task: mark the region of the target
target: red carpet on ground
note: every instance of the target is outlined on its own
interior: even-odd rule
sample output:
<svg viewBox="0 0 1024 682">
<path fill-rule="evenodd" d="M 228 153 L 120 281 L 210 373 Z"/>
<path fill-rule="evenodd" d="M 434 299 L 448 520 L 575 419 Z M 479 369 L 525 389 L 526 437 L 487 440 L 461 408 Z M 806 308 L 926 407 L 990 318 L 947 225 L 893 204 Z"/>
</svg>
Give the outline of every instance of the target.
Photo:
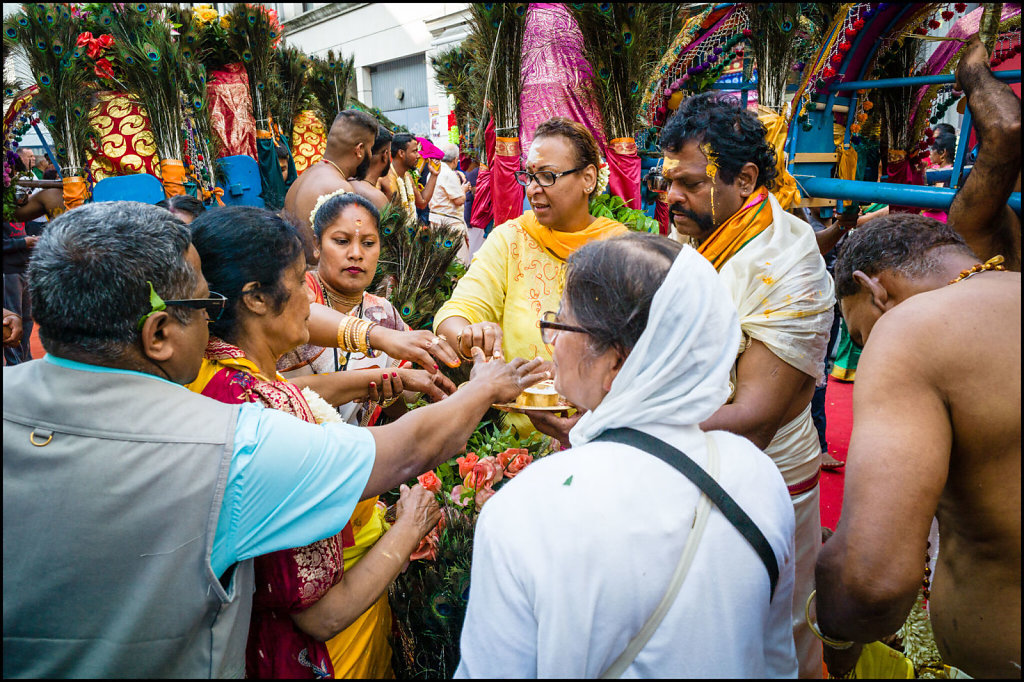
<svg viewBox="0 0 1024 682">
<path fill-rule="evenodd" d="M 846 462 L 853 418 L 852 401 L 854 384 L 840 381 L 830 377 L 826 391 L 826 436 L 829 452 L 833 458 Z M 834 530 L 840 515 L 842 504 L 845 467 L 833 471 L 822 469 L 820 500 L 822 525 Z"/>
</svg>

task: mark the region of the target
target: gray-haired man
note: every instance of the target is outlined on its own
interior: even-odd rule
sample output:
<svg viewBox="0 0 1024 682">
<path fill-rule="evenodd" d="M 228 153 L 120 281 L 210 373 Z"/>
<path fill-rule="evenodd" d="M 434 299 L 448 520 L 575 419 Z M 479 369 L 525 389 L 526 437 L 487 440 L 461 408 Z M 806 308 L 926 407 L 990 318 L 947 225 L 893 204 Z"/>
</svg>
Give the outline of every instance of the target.
<svg viewBox="0 0 1024 682">
<path fill-rule="evenodd" d="M 4 370 L 3 628 L 5 677 L 190 677 L 241 676 L 253 591 L 252 556 L 301 545 L 338 533 L 360 499 L 379 494 L 433 466 L 460 449 L 490 404 L 511 399 L 537 378 L 536 362 L 478 363 L 470 384 L 443 402 L 417 410 L 390 425 L 365 431 L 343 424 L 312 425 L 253 404 L 227 405 L 190 392 L 181 385 L 196 378 L 208 338 L 207 315 L 224 302 L 209 291 L 186 227 L 164 209 L 130 202 L 88 204 L 54 220 L 40 241 L 28 275 L 46 358 Z M 155 292 L 167 309 L 153 305 Z M 298 448 L 308 456 L 290 456 Z"/>
</svg>

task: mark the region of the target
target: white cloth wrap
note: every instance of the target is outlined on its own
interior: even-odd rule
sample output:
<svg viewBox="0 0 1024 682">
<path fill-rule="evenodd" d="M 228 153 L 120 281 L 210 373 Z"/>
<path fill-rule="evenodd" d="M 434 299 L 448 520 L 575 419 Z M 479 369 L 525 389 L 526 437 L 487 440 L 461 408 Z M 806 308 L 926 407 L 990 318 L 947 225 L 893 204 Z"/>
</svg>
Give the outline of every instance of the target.
<svg viewBox="0 0 1024 682">
<path fill-rule="evenodd" d="M 747 338 L 761 341 L 777 356 L 797 369 L 817 379 L 822 375 L 824 355 L 828 341 L 835 300 L 833 280 L 827 271 L 811 226 L 783 210 L 773 195 L 769 195 L 773 224 L 743 247 L 722 266 L 720 275 L 738 312 L 746 349 Z"/>
<path fill-rule="evenodd" d="M 646 328 L 613 381 L 609 392 L 595 410 L 585 413 L 569 434 L 571 445 L 577 447 L 588 442 L 605 430 L 634 425 L 638 422 L 685 425 L 700 424 L 724 404 L 729 394 L 728 379 L 740 338 L 738 317 L 727 292 L 711 264 L 691 247 L 684 245 L 652 301 Z"/>
</svg>

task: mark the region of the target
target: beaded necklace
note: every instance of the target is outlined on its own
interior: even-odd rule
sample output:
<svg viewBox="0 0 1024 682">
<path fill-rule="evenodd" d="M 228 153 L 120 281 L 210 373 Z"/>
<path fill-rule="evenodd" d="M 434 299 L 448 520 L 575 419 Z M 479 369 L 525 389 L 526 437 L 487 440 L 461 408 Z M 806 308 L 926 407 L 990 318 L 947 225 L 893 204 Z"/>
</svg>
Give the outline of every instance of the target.
<svg viewBox="0 0 1024 682">
<path fill-rule="evenodd" d="M 986 270 L 999 271 L 1005 271 L 1006 268 L 1002 265 L 1004 258 L 1002 255 L 996 255 L 984 263 L 979 263 L 972 267 L 961 272 L 959 276 L 949 282 L 949 285 L 966 280 L 975 275 Z"/>
</svg>

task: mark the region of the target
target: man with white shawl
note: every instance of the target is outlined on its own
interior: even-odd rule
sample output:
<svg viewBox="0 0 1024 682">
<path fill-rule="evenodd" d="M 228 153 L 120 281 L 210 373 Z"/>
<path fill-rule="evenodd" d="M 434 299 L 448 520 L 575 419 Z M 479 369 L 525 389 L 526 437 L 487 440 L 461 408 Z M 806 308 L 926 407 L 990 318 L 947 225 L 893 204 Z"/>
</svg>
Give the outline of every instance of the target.
<svg viewBox="0 0 1024 682">
<path fill-rule="evenodd" d="M 540 323 L 545 342 L 553 345 L 557 391 L 586 412 L 569 434 L 573 447 L 534 462 L 503 487 L 483 508 L 476 527 L 469 601 L 461 641 L 462 659 L 454 677 L 795 677 L 797 665 L 790 618 L 794 575 L 794 516 L 784 482 L 771 460 L 744 438 L 722 431 L 704 433 L 698 425 L 719 409 L 729 394 L 729 374 L 741 336 L 737 315 L 715 270 L 693 249 L 656 236 L 629 234 L 583 246 L 570 258 L 560 312 Z M 779 575 L 773 596 L 767 564 L 735 526 L 678 469 L 644 450 L 602 439 L 602 433 L 628 426 L 681 450 L 717 481 L 762 532 Z"/>
<path fill-rule="evenodd" d="M 731 392 L 728 403 L 701 425 L 708 430 L 721 429 L 745 436 L 774 459 L 791 493 L 796 519 L 796 583 L 793 610 L 793 624 L 801 677 L 822 677 L 822 647 L 805 623 L 803 606 L 814 585 L 814 566 L 821 543 L 819 489 L 821 449 L 810 413 L 815 382 L 820 378 L 833 315 L 834 285 L 821 256 L 811 226 L 784 211 L 770 190 L 785 166 L 765 136 L 767 130 L 754 114 L 738 106 L 735 100 L 707 92 L 684 100 L 660 135 L 665 157 L 662 174 L 672 182 L 666 198 L 677 232 L 689 238 L 718 271 L 737 310 L 743 335 L 731 377 Z"/>
</svg>

